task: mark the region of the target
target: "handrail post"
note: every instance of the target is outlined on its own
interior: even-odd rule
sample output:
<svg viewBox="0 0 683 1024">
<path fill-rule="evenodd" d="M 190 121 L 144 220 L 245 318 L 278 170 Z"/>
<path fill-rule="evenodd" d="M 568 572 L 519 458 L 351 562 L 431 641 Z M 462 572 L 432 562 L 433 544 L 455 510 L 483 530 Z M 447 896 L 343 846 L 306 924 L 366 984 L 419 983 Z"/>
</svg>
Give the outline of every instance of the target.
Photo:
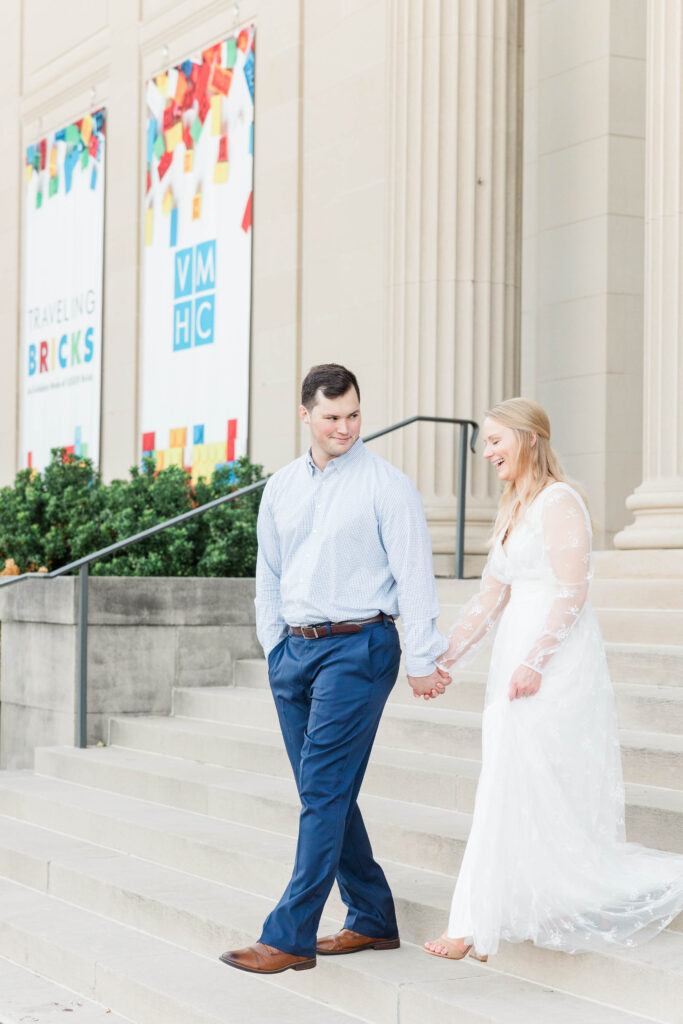
<svg viewBox="0 0 683 1024">
<path fill-rule="evenodd" d="M 456 538 L 455 547 L 455 578 L 464 579 L 464 549 L 467 459 L 468 423 L 460 424 L 458 467 Z"/>
<path fill-rule="evenodd" d="M 87 659 L 88 595 L 89 566 L 86 562 L 79 568 L 79 588 L 77 638 L 78 648 L 78 684 L 76 702 L 76 728 L 75 745 L 82 749 L 87 747 Z"/>
</svg>

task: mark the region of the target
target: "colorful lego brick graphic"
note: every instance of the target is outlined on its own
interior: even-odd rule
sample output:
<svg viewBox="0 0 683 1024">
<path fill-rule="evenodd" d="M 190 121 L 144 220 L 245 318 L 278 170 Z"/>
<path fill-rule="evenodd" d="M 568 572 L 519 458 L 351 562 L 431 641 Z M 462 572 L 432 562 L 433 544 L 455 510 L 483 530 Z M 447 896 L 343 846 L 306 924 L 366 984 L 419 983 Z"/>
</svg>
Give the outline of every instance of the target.
<svg viewBox="0 0 683 1024">
<path fill-rule="evenodd" d="M 251 285 L 255 26 L 245 25 L 169 68 L 163 68 L 145 83 L 147 117 L 141 142 L 146 160 L 143 185 L 143 272 L 140 407 L 141 431 L 155 435 L 155 446 L 141 445 L 141 452 L 152 451 L 159 465 L 189 465 L 193 478 L 210 477 L 217 465 L 225 467 L 246 452 L 249 392 L 249 358 L 251 319 Z M 238 435 L 236 427 L 225 430 L 229 418 L 245 425 Z M 182 444 L 176 431 L 187 430 Z"/>
<path fill-rule="evenodd" d="M 227 459 L 232 462 L 235 458 L 235 443 L 237 436 L 237 419 L 232 419 L 228 421 L 227 440 Z"/>
<path fill-rule="evenodd" d="M 21 313 L 20 449 L 31 453 L 32 467 L 41 471 L 49 462 L 52 448 L 63 447 L 79 457 L 91 457 L 97 463 L 99 452 L 101 361 L 106 116 L 104 109 L 96 109 L 30 143 L 25 150 L 23 233 L 23 289 Z"/>
<path fill-rule="evenodd" d="M 148 113 L 145 144 L 149 185 L 146 191 L 148 204 L 153 205 L 157 183 L 166 175 L 177 153 L 185 174 L 197 173 L 193 160 L 187 156 L 205 136 L 221 140 L 220 150 L 208 156 L 214 165 L 211 178 L 214 184 L 227 184 L 229 176 L 225 127 L 228 122 L 225 104 L 231 95 L 233 76 L 237 70 L 243 76 L 251 102 L 246 114 L 250 126 L 253 120 L 254 80 L 254 27 L 249 26 L 230 38 L 207 48 L 197 57 L 193 57 L 149 80 L 145 89 Z M 202 215 L 201 189 L 197 188 L 188 215 L 192 221 L 200 220 Z M 181 205 L 178 226 L 182 235 L 184 210 Z M 249 144 L 248 155 L 252 155 L 253 147 Z"/>
<path fill-rule="evenodd" d="M 62 191 L 67 195 L 73 187 L 74 175 L 78 166 L 83 170 L 87 168 L 91 157 L 97 163 L 90 173 L 90 188 L 95 189 L 97 178 L 97 166 L 103 158 L 105 125 L 104 110 L 99 110 L 57 131 L 53 135 L 27 147 L 25 158 L 25 183 L 29 184 L 34 174 L 38 175 L 34 208 L 42 209 L 44 195 L 51 199 Z"/>
<path fill-rule="evenodd" d="M 242 221 L 242 229 L 245 233 L 248 232 L 252 224 L 252 193 L 250 193 L 247 202 Z"/>
<path fill-rule="evenodd" d="M 187 442 L 187 428 L 185 427 L 172 429 L 170 432 L 169 447 L 174 448 L 184 448 Z"/>
<path fill-rule="evenodd" d="M 194 483 L 201 477 L 209 480 L 216 469 L 229 465 L 235 460 L 230 455 L 230 442 L 219 442 L 207 444 L 195 441 L 192 450 L 191 476 Z M 203 426 L 195 428 L 194 437 L 203 436 Z M 233 419 L 234 426 L 233 430 L 236 436 L 237 421 Z"/>
<path fill-rule="evenodd" d="M 238 431 L 238 419 L 228 419 L 227 424 L 227 441 L 204 443 L 205 424 L 195 424 L 192 428 L 184 427 L 174 427 L 169 432 L 169 443 L 167 448 L 155 449 L 155 432 L 145 432 L 142 436 L 142 456 L 153 456 L 156 471 L 172 466 L 185 467 L 195 483 L 202 477 L 209 481 L 216 469 L 230 469 L 236 464 L 235 453 L 235 443 Z M 185 455 L 190 435 L 192 439 L 190 459 L 190 466 L 185 466 Z M 79 455 L 77 439 L 75 451 Z M 237 477 L 233 473 L 231 479 Z"/>
</svg>

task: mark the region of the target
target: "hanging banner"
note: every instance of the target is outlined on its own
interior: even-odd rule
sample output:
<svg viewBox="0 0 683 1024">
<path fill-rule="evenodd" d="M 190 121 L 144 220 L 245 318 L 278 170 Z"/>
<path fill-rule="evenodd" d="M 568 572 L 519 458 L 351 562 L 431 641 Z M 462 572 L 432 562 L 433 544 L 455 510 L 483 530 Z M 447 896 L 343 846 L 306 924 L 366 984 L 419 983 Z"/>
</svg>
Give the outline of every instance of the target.
<svg viewBox="0 0 683 1024">
<path fill-rule="evenodd" d="M 26 152 L 24 195 L 24 248 L 21 367 L 20 376 L 20 465 L 42 469 L 49 461 L 51 448 L 63 447 L 69 452 L 99 460 L 102 335 L 105 113 L 102 108 L 29 146 Z"/>
<path fill-rule="evenodd" d="M 194 481 L 247 452 L 251 294 L 251 224 L 253 173 L 254 85 L 254 27 L 250 26 L 146 82 L 147 121 L 145 141 L 147 164 L 144 222 L 144 288 L 140 396 L 141 453 L 155 455 L 157 468 L 179 464 L 191 470 Z"/>
</svg>

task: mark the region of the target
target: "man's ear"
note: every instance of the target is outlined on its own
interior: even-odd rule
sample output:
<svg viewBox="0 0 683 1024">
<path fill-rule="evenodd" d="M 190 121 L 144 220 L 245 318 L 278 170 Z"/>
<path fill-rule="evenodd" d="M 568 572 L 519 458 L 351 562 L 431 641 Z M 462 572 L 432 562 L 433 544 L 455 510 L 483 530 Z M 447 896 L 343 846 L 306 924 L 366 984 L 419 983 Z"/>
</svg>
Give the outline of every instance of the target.
<svg viewBox="0 0 683 1024">
<path fill-rule="evenodd" d="M 305 405 L 299 405 L 299 414 L 300 418 L 304 423 L 309 424 L 310 420 L 309 412 Z"/>
</svg>

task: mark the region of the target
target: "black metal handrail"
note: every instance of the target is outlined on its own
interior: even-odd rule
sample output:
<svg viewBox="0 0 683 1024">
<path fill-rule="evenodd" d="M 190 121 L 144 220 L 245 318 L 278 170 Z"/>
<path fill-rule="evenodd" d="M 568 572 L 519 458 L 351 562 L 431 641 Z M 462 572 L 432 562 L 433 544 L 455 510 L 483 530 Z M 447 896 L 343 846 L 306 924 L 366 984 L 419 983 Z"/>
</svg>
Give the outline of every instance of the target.
<svg viewBox="0 0 683 1024">
<path fill-rule="evenodd" d="M 16 584 L 28 578 L 47 579 L 54 578 L 79 570 L 79 593 L 77 631 L 78 639 L 78 677 L 76 746 L 84 749 L 87 745 L 87 642 L 89 565 L 126 547 L 233 500 L 237 499 L 265 486 L 267 478 L 189 510 L 49 572 L 37 573 L 27 573 L 0 579 L 0 587 Z M 455 568 L 456 578 L 463 579 L 464 559 L 464 538 L 468 433 L 471 425 L 472 434 L 468 444 L 473 454 L 480 426 L 474 420 L 416 415 L 361 438 L 365 443 L 416 422 L 427 422 L 460 425 L 456 525 Z"/>
</svg>

